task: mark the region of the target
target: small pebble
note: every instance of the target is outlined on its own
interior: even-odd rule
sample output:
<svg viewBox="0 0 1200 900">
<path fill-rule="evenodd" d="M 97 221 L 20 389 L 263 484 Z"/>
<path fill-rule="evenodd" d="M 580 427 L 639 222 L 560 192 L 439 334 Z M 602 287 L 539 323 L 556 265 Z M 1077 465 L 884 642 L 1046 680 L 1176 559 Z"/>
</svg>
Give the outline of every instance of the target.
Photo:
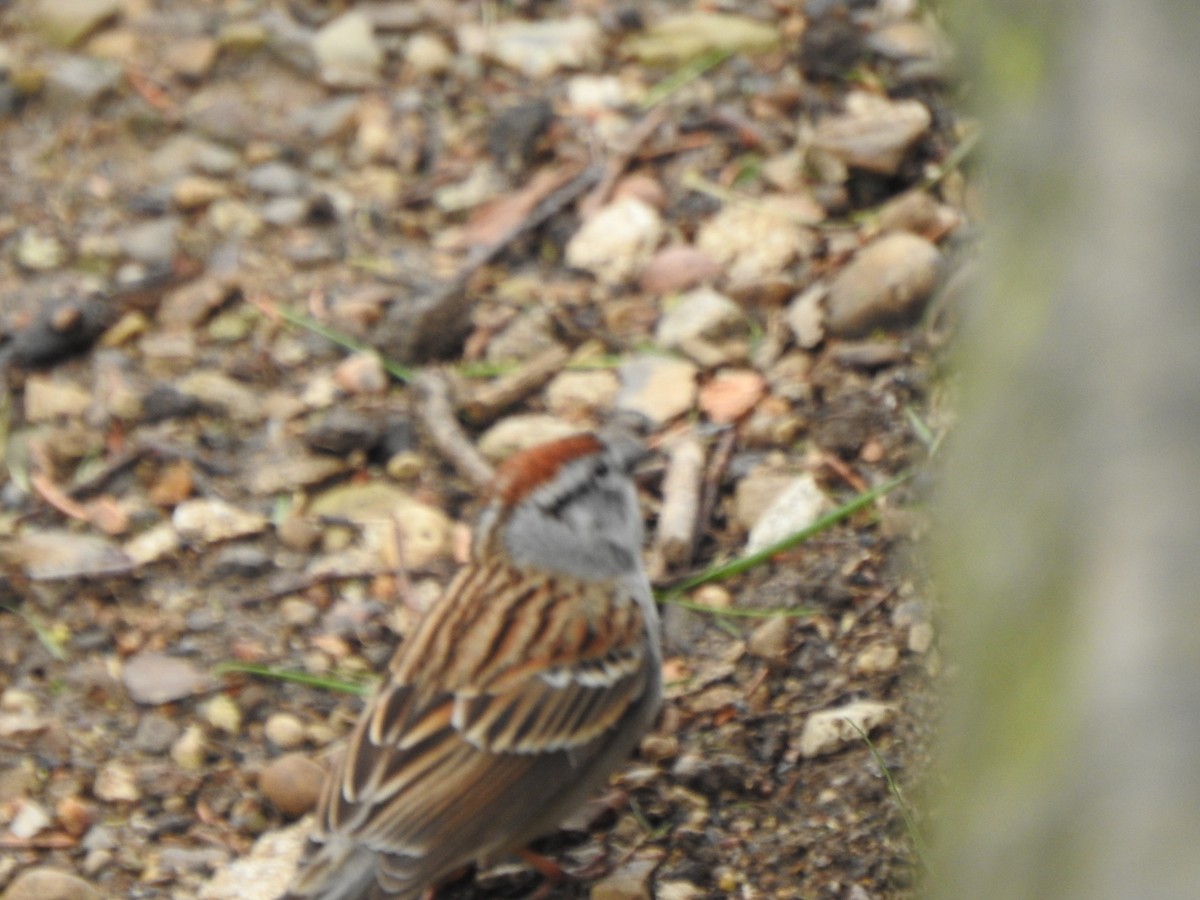
<svg viewBox="0 0 1200 900">
<path fill-rule="evenodd" d="M 335 383 L 345 392 L 352 395 L 369 394 L 382 394 L 388 386 L 388 377 L 378 353 L 373 352 L 360 352 L 347 357 L 338 364 L 334 372 Z"/>
<path fill-rule="evenodd" d="M 440 38 L 427 33 L 417 33 L 410 38 L 404 48 L 404 61 L 418 75 L 438 75 L 449 69 L 454 61 L 454 54 Z"/>
<path fill-rule="evenodd" d="M 28 839 L 49 828 L 53 821 L 51 815 L 39 804 L 29 799 L 25 799 L 20 802 L 16 813 L 8 824 L 8 830 L 15 837 L 19 839 Z"/>
<path fill-rule="evenodd" d="M 640 745 L 639 752 L 642 758 L 654 762 L 670 759 L 678 755 L 679 749 L 679 742 L 676 737 L 652 734 L 643 739 Z"/>
<path fill-rule="evenodd" d="M 898 665 L 900 656 L 898 648 L 891 644 L 874 644 L 859 652 L 854 661 L 854 669 L 861 674 L 870 675 L 893 671 Z"/>
<path fill-rule="evenodd" d="M 858 337 L 875 329 L 911 319 L 919 314 L 935 286 L 942 264 L 940 251 L 927 239 L 905 232 L 892 232 L 879 238 L 859 252 L 833 280 L 826 302 L 828 331 L 840 337 Z"/>
<path fill-rule="evenodd" d="M 619 383 L 615 374 L 607 370 L 591 371 L 563 371 L 553 378 L 545 390 L 547 408 L 554 414 L 558 416 L 611 410 L 619 389 Z"/>
<path fill-rule="evenodd" d="M 933 645 L 935 634 L 933 625 L 928 622 L 918 622 L 909 629 L 907 646 L 911 652 L 922 654 L 927 653 Z"/>
<path fill-rule="evenodd" d="M 166 753 L 179 735 L 181 729 L 175 722 L 163 715 L 152 712 L 141 717 L 134 738 L 134 747 L 141 752 L 151 755 L 161 755 Z"/>
<path fill-rule="evenodd" d="M 315 807 L 325 776 L 325 770 L 305 754 L 293 752 L 279 757 L 266 765 L 259 775 L 259 789 L 267 800 L 285 815 L 300 816 Z"/>
<path fill-rule="evenodd" d="M 658 900 L 696 900 L 707 895 L 706 891 L 694 883 L 681 880 L 660 880 L 655 883 L 655 895 Z"/>
<path fill-rule="evenodd" d="M 56 818 L 66 832 L 75 837 L 79 837 L 85 834 L 91 826 L 94 820 L 94 816 L 90 805 L 77 796 L 69 796 L 61 799 L 56 805 L 55 814 Z"/>
<path fill-rule="evenodd" d="M 697 395 L 697 367 L 689 361 L 660 356 L 642 355 L 634 357 L 622 364 L 619 370 L 621 386 L 617 401 L 617 409 L 640 413 L 650 419 L 658 427 L 692 409 Z"/>
<path fill-rule="evenodd" d="M 319 616 L 319 611 L 313 603 L 299 597 L 288 597 L 281 602 L 279 608 L 280 616 L 287 625 L 294 627 L 305 627 L 314 623 Z"/>
<path fill-rule="evenodd" d="M 590 900 L 650 900 L 652 893 L 650 887 L 651 877 L 660 860 L 660 855 L 645 853 L 622 864 L 593 885 L 589 893 Z"/>
<path fill-rule="evenodd" d="M 769 661 L 782 661 L 786 658 L 790 649 L 789 640 L 791 621 L 788 616 L 773 616 L 755 627 L 746 644 L 747 650 L 753 655 Z"/>
<path fill-rule="evenodd" d="M 695 603 L 716 608 L 727 608 L 732 605 L 733 599 L 729 590 L 718 584 L 707 584 L 699 587 L 693 592 L 691 598 Z"/>
<path fill-rule="evenodd" d="M 264 732 L 268 740 L 277 747 L 287 750 L 293 749 L 301 745 L 305 738 L 305 726 L 299 718 L 289 713 L 274 713 L 265 721 Z"/>
<path fill-rule="evenodd" d="M 182 769 L 189 771 L 196 771 L 202 769 L 206 763 L 207 747 L 207 742 L 203 728 L 198 724 L 193 724 L 188 726 L 184 732 L 172 745 L 170 751 L 171 759 Z"/>
<path fill-rule="evenodd" d="M 132 769 L 118 761 L 110 761 L 102 766 L 96 774 L 93 791 L 97 798 L 109 802 L 124 802 L 135 803 L 141 800 L 141 792 L 136 783 L 136 777 Z"/>
<path fill-rule="evenodd" d="M 153 705 L 171 702 L 190 696 L 208 684 L 207 676 L 188 660 L 147 651 L 125 660 L 121 675 L 124 686 L 135 703 Z"/>
<path fill-rule="evenodd" d="M 319 30 L 312 40 L 312 47 L 321 70 L 322 78 L 329 86 L 359 88 L 370 85 L 378 79 L 385 57 L 384 50 L 375 37 L 371 22 L 363 12 L 352 10 L 331 21 Z"/>
<path fill-rule="evenodd" d="M 617 285 L 627 281 L 644 268 L 660 241 L 664 228 L 660 212 L 637 198 L 627 197 L 613 202 L 585 221 L 568 243 L 565 252 L 567 265 L 588 271 L 604 284 Z"/>
<path fill-rule="evenodd" d="M 101 895 L 84 880 L 72 874 L 56 869 L 45 867 L 37 867 L 23 872 L 12 881 L 3 895 L 3 900 L 101 900 Z"/>
<path fill-rule="evenodd" d="M 897 711 L 895 705 L 876 701 L 861 700 L 843 706 L 812 713 L 805 722 L 799 738 L 799 753 L 805 758 L 812 758 L 829 754 L 852 742 L 862 739 L 862 734 L 869 735 L 875 727 L 885 724 L 895 718 Z"/>
<path fill-rule="evenodd" d="M 203 706 L 202 716 L 214 729 L 233 735 L 239 734 L 243 715 L 233 698 L 226 694 L 217 694 Z"/>
</svg>

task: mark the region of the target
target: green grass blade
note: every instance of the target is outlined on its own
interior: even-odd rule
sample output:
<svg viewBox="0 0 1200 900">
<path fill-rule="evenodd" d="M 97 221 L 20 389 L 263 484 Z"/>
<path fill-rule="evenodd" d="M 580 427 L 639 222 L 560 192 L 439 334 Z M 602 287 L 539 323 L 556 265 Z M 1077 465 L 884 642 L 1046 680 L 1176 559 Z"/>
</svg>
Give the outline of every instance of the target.
<svg viewBox="0 0 1200 900">
<path fill-rule="evenodd" d="M 876 763 L 879 767 L 901 814 L 913 845 L 913 850 L 921 867 L 928 872 L 929 849 L 914 820 L 911 809 L 881 755 L 865 731 L 852 721 L 847 720 L 868 747 Z"/>
<path fill-rule="evenodd" d="M 757 608 L 735 607 L 717 607 L 685 600 L 680 597 L 668 596 L 662 600 L 687 610 L 709 614 L 720 617 L 733 618 L 748 618 L 763 619 L 781 617 L 800 617 L 812 615 L 816 610 L 806 607 Z"/>
<path fill-rule="evenodd" d="M 221 675 L 233 673 L 244 674 L 301 684 L 307 686 L 364 696 L 369 695 L 374 689 L 374 681 L 366 682 L 357 682 L 325 676 L 319 676 L 294 670 L 279 669 L 268 666 L 231 662 L 217 664 L 214 668 L 215 675 Z"/>
<path fill-rule="evenodd" d="M 649 111 L 669 97 L 673 93 L 731 57 L 734 51 L 729 49 L 716 49 L 689 62 L 650 88 L 644 96 L 640 104 L 642 111 Z"/>
<path fill-rule="evenodd" d="M 375 349 L 338 330 L 323 324 L 307 316 L 279 307 L 278 314 L 288 323 L 316 334 L 345 349 L 355 353 L 362 352 L 377 352 Z M 382 366 L 391 376 L 404 383 L 410 383 L 414 376 L 413 370 L 380 356 Z"/>
<path fill-rule="evenodd" d="M 34 633 L 39 642 L 54 659 L 63 662 L 69 658 L 64 645 L 65 634 L 60 634 L 42 625 L 39 619 L 32 614 L 6 603 L 0 603 L 0 608 L 9 611 L 24 621 Z"/>
<path fill-rule="evenodd" d="M 703 584 L 720 581 L 745 572 L 767 561 L 774 556 L 799 544 L 868 506 L 910 478 L 912 473 L 905 473 L 863 493 L 804 528 L 759 551 L 710 568 L 658 594 L 661 602 L 677 603 L 679 596 Z M 729 610 L 721 609 L 722 613 L 729 615 Z"/>
</svg>

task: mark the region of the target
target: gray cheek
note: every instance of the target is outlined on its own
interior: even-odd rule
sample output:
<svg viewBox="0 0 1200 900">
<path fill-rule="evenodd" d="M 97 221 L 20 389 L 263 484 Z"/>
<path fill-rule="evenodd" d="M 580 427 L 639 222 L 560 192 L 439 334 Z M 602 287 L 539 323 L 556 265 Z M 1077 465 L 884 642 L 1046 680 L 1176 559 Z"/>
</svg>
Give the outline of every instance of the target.
<svg viewBox="0 0 1200 900">
<path fill-rule="evenodd" d="M 628 573 L 638 565 L 635 553 L 640 552 L 640 544 L 630 532 L 631 525 L 625 508 L 618 499 L 615 508 L 597 511 L 586 506 L 576 506 L 565 511 L 562 519 L 555 519 L 536 509 L 522 509 L 514 513 L 504 536 L 505 547 L 514 561 L 589 580 L 606 580 Z"/>
</svg>

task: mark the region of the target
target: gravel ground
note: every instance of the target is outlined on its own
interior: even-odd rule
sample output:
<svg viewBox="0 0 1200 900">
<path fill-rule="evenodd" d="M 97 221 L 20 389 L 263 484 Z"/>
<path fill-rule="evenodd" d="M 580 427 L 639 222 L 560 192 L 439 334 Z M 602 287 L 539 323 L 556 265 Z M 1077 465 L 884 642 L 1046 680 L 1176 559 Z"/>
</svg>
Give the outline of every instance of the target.
<svg viewBox="0 0 1200 900">
<path fill-rule="evenodd" d="M 184 3 L 105 0 L 17 0 L 0 12 L 0 439 L 0 885 L 5 897 L 247 897 L 251 881 L 278 890 L 280 839 L 293 848 L 327 760 L 351 725 L 362 700 L 312 679 L 363 685 L 455 571 L 489 469 L 515 449 L 635 410 L 652 420 L 659 453 L 640 478 L 651 574 L 663 594 L 668 701 L 658 725 L 605 795 L 536 849 L 572 870 L 598 862 L 596 878 L 553 885 L 515 861 L 463 876 L 438 896 L 907 898 L 921 875 L 913 830 L 885 774 L 907 795 L 926 777 L 939 665 L 933 605 L 915 553 L 925 526 L 922 470 L 949 423 L 936 366 L 975 212 L 962 164 L 974 134 L 947 104 L 946 46 L 934 22 L 904 2 L 751 2 L 718 14 L 683 3 Z M 899 476 L 913 476 L 808 538 L 736 574 L 677 587 L 714 566 L 769 546 Z"/>
</svg>

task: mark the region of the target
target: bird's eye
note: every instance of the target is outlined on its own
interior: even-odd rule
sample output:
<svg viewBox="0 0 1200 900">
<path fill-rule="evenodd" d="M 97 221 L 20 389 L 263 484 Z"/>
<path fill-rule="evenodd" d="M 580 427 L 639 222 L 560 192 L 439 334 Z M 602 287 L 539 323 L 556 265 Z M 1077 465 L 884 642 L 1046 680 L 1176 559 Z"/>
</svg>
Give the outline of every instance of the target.
<svg viewBox="0 0 1200 900">
<path fill-rule="evenodd" d="M 598 478 L 604 478 L 609 474 L 610 470 L 608 463 L 604 461 L 599 461 L 594 468 L 594 476 Z"/>
</svg>

